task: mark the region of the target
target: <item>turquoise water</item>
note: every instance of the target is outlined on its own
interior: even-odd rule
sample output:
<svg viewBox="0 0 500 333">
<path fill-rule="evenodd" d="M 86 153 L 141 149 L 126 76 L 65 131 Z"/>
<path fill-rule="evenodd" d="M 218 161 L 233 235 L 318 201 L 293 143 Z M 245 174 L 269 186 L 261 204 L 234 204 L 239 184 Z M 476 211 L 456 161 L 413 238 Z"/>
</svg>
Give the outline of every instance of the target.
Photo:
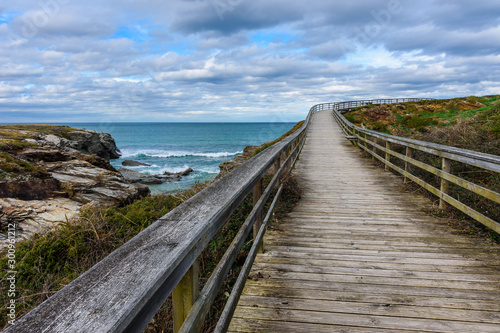
<svg viewBox="0 0 500 333">
<path fill-rule="evenodd" d="M 106 124 L 94 123 L 64 123 L 69 126 L 94 130 L 111 134 L 122 154 L 120 159 L 111 160 L 111 164 L 116 168 L 121 167 L 122 160 L 129 159 L 149 164 L 151 166 L 131 167 L 125 167 L 142 173 L 155 174 L 162 174 L 166 172 L 179 172 L 191 167 L 194 171 L 180 181 L 149 186 L 153 193 L 178 191 L 189 187 L 197 181 L 201 182 L 214 179 L 219 172 L 219 164 L 224 161 L 233 159 L 236 155 L 241 154 L 246 145 L 259 145 L 267 141 L 277 138 L 293 127 L 295 123 L 272 123 L 110 123 Z"/>
</svg>

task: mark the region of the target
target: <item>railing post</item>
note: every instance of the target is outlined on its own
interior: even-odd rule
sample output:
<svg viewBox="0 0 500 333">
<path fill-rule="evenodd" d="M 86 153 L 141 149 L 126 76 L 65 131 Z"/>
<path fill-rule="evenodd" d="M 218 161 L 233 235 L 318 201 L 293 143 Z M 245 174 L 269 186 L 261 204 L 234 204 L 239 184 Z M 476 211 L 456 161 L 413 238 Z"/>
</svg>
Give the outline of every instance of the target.
<svg viewBox="0 0 500 333">
<path fill-rule="evenodd" d="M 281 164 L 281 156 L 282 155 L 278 156 L 276 162 L 275 160 L 274 169 L 274 174 L 275 174 L 279 171 Z"/>
<path fill-rule="evenodd" d="M 412 151 L 411 147 L 406 146 L 406 157 L 408 158 L 412 158 Z M 405 161 L 405 172 L 411 173 L 411 163 L 410 163 L 407 161 Z M 405 173 L 404 179 L 404 183 L 408 183 L 409 181 L 409 180 Z"/>
<path fill-rule="evenodd" d="M 442 171 L 448 173 L 450 173 L 450 168 L 451 170 L 450 164 L 450 160 L 447 160 L 449 159 L 443 157 L 442 160 Z M 441 177 L 441 185 L 440 189 L 442 193 L 447 194 L 448 194 L 449 185 L 448 181 Z M 446 209 L 447 206 L 445 201 L 444 201 L 442 197 L 440 197 L 440 201 L 439 206 L 440 209 Z"/>
<path fill-rule="evenodd" d="M 377 138 L 373 137 L 372 140 L 373 143 L 372 148 L 373 153 L 372 158 L 372 160 L 375 160 L 376 159 L 375 155 L 377 154 L 377 150 L 376 149 L 375 144 L 379 143 L 378 142 Z"/>
<path fill-rule="evenodd" d="M 391 155 L 386 150 L 385 157 L 386 162 L 385 165 L 385 169 L 386 171 L 390 170 L 388 163 L 390 163 L 391 157 Z M 386 142 L 386 148 L 387 150 L 391 150 L 391 142 L 387 141 Z"/>
<path fill-rule="evenodd" d="M 262 194 L 263 183 L 263 179 L 261 178 L 258 182 L 253 189 L 253 205 L 255 206 L 259 200 Z M 257 215 L 256 219 L 253 226 L 253 239 L 255 240 L 256 237 L 262 225 L 262 211 L 259 211 Z M 259 249 L 259 253 L 262 253 L 262 245 Z"/>
<path fill-rule="evenodd" d="M 292 151 L 292 147 L 291 146 L 286 149 L 285 161 L 288 157 L 289 157 Z M 284 169 L 285 173 L 288 173 L 290 170 L 291 166 L 290 164 Z"/>
<path fill-rule="evenodd" d="M 198 258 L 179 283 L 174 289 L 172 293 L 173 319 L 174 329 L 174 333 L 178 332 L 199 295 L 199 271 Z"/>
</svg>

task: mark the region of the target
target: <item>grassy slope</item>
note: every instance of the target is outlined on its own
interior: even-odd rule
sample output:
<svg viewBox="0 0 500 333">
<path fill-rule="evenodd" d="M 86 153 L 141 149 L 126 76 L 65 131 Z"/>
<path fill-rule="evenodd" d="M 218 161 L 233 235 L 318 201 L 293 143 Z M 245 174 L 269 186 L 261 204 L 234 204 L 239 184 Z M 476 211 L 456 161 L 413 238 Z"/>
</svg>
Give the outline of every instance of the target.
<svg viewBox="0 0 500 333">
<path fill-rule="evenodd" d="M 465 122 L 474 127 L 482 127 L 491 133 L 500 134 L 500 95 L 485 97 L 472 97 L 404 103 L 377 106 L 371 105 L 357 108 L 345 115 L 348 120 L 359 126 L 388 133 L 411 137 L 421 137 L 421 134 L 438 129 L 456 125 Z"/>
<path fill-rule="evenodd" d="M 392 134 L 496 155 L 500 155 L 500 94 L 495 96 L 458 98 L 446 100 L 439 100 L 405 103 L 382 106 L 371 106 L 361 107 L 345 115 L 347 119 L 359 126 Z M 452 173 L 500 193 L 500 174 L 473 167 L 468 167 L 456 162 L 452 162 Z M 457 186 L 450 184 L 451 195 L 495 220 L 500 222 L 500 205 L 494 203 Z M 444 212 L 434 212 L 437 214 L 455 218 L 462 221 L 470 221 L 469 225 L 463 227 L 473 233 L 479 232 L 487 234 L 496 239 L 500 239 L 498 234 L 485 229 L 480 225 L 473 222 L 467 217 L 451 208 Z M 439 158 L 416 151 L 415 158 L 434 166 L 440 168 Z M 436 177 L 415 167 L 414 173 L 421 178 L 439 188 L 439 181 Z M 404 150 L 399 151 L 404 154 Z"/>
<path fill-rule="evenodd" d="M 45 124 L 13 124 L 9 125 L 0 125 L 0 135 L 6 134 L 9 130 L 18 130 L 25 131 L 36 132 L 44 134 L 51 134 L 65 138 L 69 140 L 68 133 L 74 131 L 81 131 L 81 129 L 72 128 L 68 126 L 55 125 Z M 17 134 L 16 137 L 19 138 L 24 134 Z M 30 137 L 29 132 L 25 137 Z"/>
<path fill-rule="evenodd" d="M 19 242 L 16 249 L 17 293 L 16 313 L 18 318 L 32 309 L 87 270 L 159 218 L 207 186 L 208 182 L 204 184 L 197 184 L 192 188 L 176 195 L 157 195 L 148 197 L 122 208 L 113 207 L 86 210 L 78 220 L 63 224 L 57 230 L 38 236 L 31 240 Z M 252 196 L 251 193 L 233 214 L 225 225 L 203 252 L 200 258 L 200 273 L 202 282 L 207 279 L 224 253 L 252 208 Z M 205 324 L 204 331 L 210 331 L 223 308 L 226 297 L 224 293 L 229 292 L 245 259 L 246 253 L 251 248 L 251 235 L 245 247 L 238 258 L 227 282 L 219 294 Z M 277 216 L 285 214 L 295 205 L 300 196 L 295 179 L 288 179 L 285 184 L 280 205 L 276 212 Z M 171 330 L 171 305 L 168 300 L 148 327 L 147 332 L 161 332 Z M 0 271 L 0 303 L 8 304 L 6 275 L 7 269 Z M 7 326 L 7 308 L 3 306 L 0 310 L 0 329 Z M 4 255 L 0 262 L 1 267 L 7 268 L 7 259 Z M 264 186 L 271 180 L 266 177 Z M 281 139 L 293 132 L 288 132 Z M 294 129 L 301 127 L 296 125 Z"/>
<path fill-rule="evenodd" d="M 43 178 L 47 176 L 45 170 L 38 166 L 16 158 L 16 151 L 35 146 L 37 145 L 24 140 L 27 139 L 33 139 L 37 133 L 47 134 L 51 134 L 68 139 L 67 133 L 73 131 L 78 131 L 80 130 L 66 126 L 50 125 L 41 124 L 43 125 L 0 125 L 0 181 L 5 180 L 17 180 L 20 176 L 24 180 L 28 180 L 36 178 Z M 20 131 L 28 131 L 26 132 L 18 132 Z"/>
</svg>

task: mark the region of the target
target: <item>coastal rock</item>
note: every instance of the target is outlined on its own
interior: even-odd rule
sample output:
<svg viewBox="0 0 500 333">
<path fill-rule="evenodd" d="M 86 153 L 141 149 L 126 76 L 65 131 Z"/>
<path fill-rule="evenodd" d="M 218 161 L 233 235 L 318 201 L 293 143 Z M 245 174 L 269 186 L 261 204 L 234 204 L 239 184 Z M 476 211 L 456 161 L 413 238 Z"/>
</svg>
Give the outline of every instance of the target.
<svg viewBox="0 0 500 333">
<path fill-rule="evenodd" d="M 109 134 L 85 130 L 78 130 L 63 126 L 45 125 L 16 125 L 19 129 L 13 129 L 7 124 L 0 139 L 5 141 L 0 145 L 0 232 L 5 233 L 9 223 L 14 223 L 18 230 L 17 235 L 21 238 L 28 238 L 35 233 L 55 228 L 58 223 L 70 220 L 79 214 L 80 209 L 84 206 L 126 205 L 149 194 L 149 188 L 141 184 L 131 184 L 110 164 L 109 159 L 118 157 L 118 151 L 114 141 Z M 6 245 L 5 241 L 0 241 L 0 249 Z M 6 238 L 4 233 L 0 238 Z"/>
<path fill-rule="evenodd" d="M 73 159 L 77 159 L 85 161 L 97 167 L 107 170 L 115 172 L 117 172 L 117 170 L 110 164 L 109 160 L 103 158 L 96 155 L 91 155 L 79 153 L 75 153 L 71 155 Z"/>
<path fill-rule="evenodd" d="M 189 168 L 181 172 L 176 173 L 166 172 L 162 175 L 153 175 L 141 173 L 136 171 L 124 168 L 119 168 L 118 171 L 126 180 L 132 183 L 151 184 L 160 184 L 165 182 L 180 181 L 183 176 L 186 176 L 193 172 L 193 168 Z"/>
<path fill-rule="evenodd" d="M 97 167 L 86 161 L 80 160 L 72 160 L 59 162 L 49 162 L 45 164 L 47 170 L 51 177 L 44 180 L 33 180 L 25 182 L 0 182 L 0 191 L 5 187 L 9 188 L 11 197 L 5 198 L 0 198 L 0 230 L 5 231 L 9 223 L 15 223 L 19 230 L 17 234 L 23 239 L 31 237 L 35 233 L 55 228 L 61 222 L 67 221 L 78 215 L 80 210 L 83 205 L 101 206 L 116 205 L 120 206 L 128 204 L 148 195 L 150 191 L 147 186 L 140 184 L 130 184 L 122 177 L 120 173 Z M 7 243 L 1 242 L 0 249 Z M 19 193 L 14 193 L 12 188 L 16 189 Z"/>
<path fill-rule="evenodd" d="M 124 178 L 126 180 L 132 183 L 151 184 L 159 184 L 163 183 L 163 182 L 160 178 L 153 175 L 145 174 L 132 170 L 124 168 L 119 168 L 118 171 Z"/>
<path fill-rule="evenodd" d="M 18 180 L 14 181 L 8 181 L 0 182 L 0 198 L 15 198 L 23 200 L 41 200 L 53 196 L 55 192 L 60 194 L 60 183 L 56 179 L 50 178 L 45 179 L 34 179 L 22 181 Z"/>
<path fill-rule="evenodd" d="M 121 164 L 124 166 L 151 166 L 148 164 L 132 160 L 124 160 Z"/>
<path fill-rule="evenodd" d="M 124 177 L 119 172 L 115 172 L 99 168 L 86 161 L 78 160 L 70 160 L 72 161 L 58 162 L 46 166 L 48 171 L 52 177 L 60 182 L 62 191 L 66 192 L 71 199 L 84 204 L 95 201 L 103 205 L 118 204 L 125 202 L 130 202 L 137 198 L 148 194 L 149 191 L 146 186 L 128 183 Z"/>
<path fill-rule="evenodd" d="M 180 176 L 186 176 L 190 174 L 192 171 L 193 173 L 193 169 L 191 168 L 189 168 L 180 173 Z"/>
<path fill-rule="evenodd" d="M 222 162 L 219 166 L 220 170 L 219 174 L 215 179 L 219 179 L 247 161 L 248 159 L 252 157 L 256 150 L 260 148 L 262 146 L 256 145 L 252 145 L 250 146 L 246 146 L 244 149 L 242 154 L 237 156 L 232 160 Z"/>
<path fill-rule="evenodd" d="M 182 177 L 181 176 L 180 174 L 174 173 L 164 173 L 166 174 L 157 176 L 165 182 L 180 181 Z"/>
<path fill-rule="evenodd" d="M 190 174 L 190 173 L 194 171 L 192 168 L 189 168 L 181 172 L 175 173 L 168 172 L 164 172 L 164 175 L 171 176 L 186 176 Z"/>
<path fill-rule="evenodd" d="M 25 149 L 17 154 L 20 158 L 33 162 L 45 161 L 49 162 L 66 161 L 71 159 L 71 155 L 67 152 L 65 152 L 57 148 L 51 147 L 45 147 L 41 146 L 43 147 Z"/>
<path fill-rule="evenodd" d="M 67 221 L 75 217 L 78 213 L 82 205 L 75 201 L 65 198 L 54 198 L 46 200 L 33 200 L 27 201 L 10 198 L 0 199 L 0 230 L 6 230 L 9 224 L 15 224 L 17 231 L 15 236 L 21 239 L 26 239 L 30 237 L 34 234 L 53 229 L 59 222 Z"/>
<path fill-rule="evenodd" d="M 73 152 L 80 152 L 85 154 L 96 155 L 107 160 L 118 158 L 122 155 L 116 145 L 114 140 L 109 133 L 100 133 L 95 131 L 84 129 L 66 132 L 65 137 L 52 134 L 46 134 L 38 132 L 15 130 L 9 130 L 31 136 L 23 140 L 29 143 L 37 145 L 43 148 L 36 148 L 32 151 L 28 150 L 26 153 L 28 158 L 43 160 L 46 161 L 56 159 L 64 161 L 64 154 Z M 49 150 L 54 147 L 59 149 L 63 152 L 51 151 Z M 60 157 L 57 156 L 62 153 Z"/>
<path fill-rule="evenodd" d="M 119 158 L 121 155 L 118 148 L 117 148 L 114 140 L 109 133 L 99 133 L 94 131 L 88 130 L 82 130 L 80 131 L 74 131 L 67 133 L 67 134 L 71 140 L 71 148 L 75 149 L 83 153 L 88 154 L 94 154 L 107 160 Z"/>
</svg>

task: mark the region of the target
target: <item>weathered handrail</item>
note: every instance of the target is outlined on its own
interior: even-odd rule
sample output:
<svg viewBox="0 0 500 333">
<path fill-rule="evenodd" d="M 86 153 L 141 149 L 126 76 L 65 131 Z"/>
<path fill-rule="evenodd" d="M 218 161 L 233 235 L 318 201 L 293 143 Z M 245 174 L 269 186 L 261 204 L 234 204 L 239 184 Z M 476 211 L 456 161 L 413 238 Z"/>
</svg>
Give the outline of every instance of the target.
<svg viewBox="0 0 500 333">
<path fill-rule="evenodd" d="M 193 332 L 198 328 L 246 237 L 255 223 L 254 234 L 255 244 L 260 244 L 268 219 L 264 219 L 263 228 L 259 225 L 263 207 L 282 174 L 292 166 L 303 144 L 311 115 L 315 111 L 311 110 L 302 127 L 286 138 L 266 149 L 221 179 L 217 181 L 164 216 L 51 297 L 5 330 L 6 333 L 23 332 L 141 332 L 173 291 L 174 301 L 174 329 Z M 254 208 L 220 263 L 198 297 L 196 275 L 197 258 L 231 214 L 252 190 L 254 194 Z M 260 191 L 263 177 L 272 168 L 278 171 L 263 195 Z M 187 316 L 190 322 L 179 328 Z M 189 317 L 190 310 L 197 297 L 198 301 L 194 306 Z"/>
<path fill-rule="evenodd" d="M 390 168 L 404 176 L 406 182 L 409 179 L 435 195 L 440 199 L 440 208 L 445 208 L 447 204 L 451 205 L 496 232 L 500 234 L 500 223 L 461 202 L 449 195 L 449 184 L 452 183 L 494 202 L 500 204 L 500 194 L 494 191 L 452 174 L 450 168 L 450 160 L 456 161 L 468 165 L 500 173 L 500 157 L 493 155 L 422 141 L 390 135 L 358 127 L 347 120 L 342 114 L 349 111 L 354 107 L 370 104 L 387 104 L 382 101 L 390 101 L 399 103 L 409 99 L 400 99 L 396 100 L 383 100 L 331 103 L 316 105 L 315 109 L 323 109 L 328 108 L 332 110 L 335 118 L 344 131 L 351 139 L 356 138 L 356 145 L 386 165 L 386 170 Z M 413 174 L 411 165 L 417 167 L 438 176 L 441 184 L 439 189 Z M 415 149 L 441 158 L 441 169 L 412 158 Z M 406 148 L 405 154 L 399 153 L 390 148 L 392 143 L 400 145 Z M 391 156 L 403 161 L 405 165 L 404 169 L 391 162 Z M 385 153 L 385 157 L 378 155 L 376 149 Z M 377 140 L 383 141 L 385 145 L 378 144 Z"/>
<path fill-rule="evenodd" d="M 333 109 L 345 112 L 352 110 L 354 108 L 369 105 L 391 104 L 395 103 L 414 102 L 418 102 L 424 100 L 432 100 L 425 98 L 400 98 L 396 99 L 375 99 L 367 100 L 349 101 L 330 103 L 325 103 L 314 105 L 311 109 L 312 112 L 315 112 L 325 110 L 333 110 Z"/>
</svg>

